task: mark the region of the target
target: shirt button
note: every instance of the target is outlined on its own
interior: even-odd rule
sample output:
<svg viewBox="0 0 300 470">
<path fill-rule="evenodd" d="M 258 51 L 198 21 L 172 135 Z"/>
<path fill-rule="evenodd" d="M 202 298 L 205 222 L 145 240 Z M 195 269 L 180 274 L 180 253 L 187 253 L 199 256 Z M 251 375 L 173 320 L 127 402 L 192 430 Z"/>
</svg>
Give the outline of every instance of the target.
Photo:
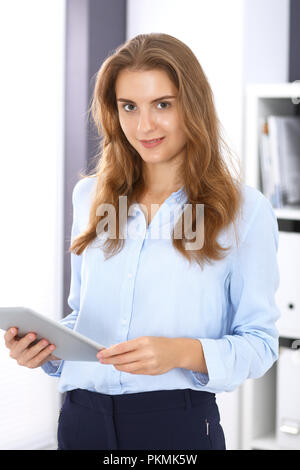
<svg viewBox="0 0 300 470">
<path fill-rule="evenodd" d="M 122 324 L 126 324 L 126 319 L 123 319 L 122 322 Z"/>
<path fill-rule="evenodd" d="M 133 274 L 132 276 L 132 273 L 129 273 L 128 276 L 130 278 L 132 278 Z"/>
</svg>

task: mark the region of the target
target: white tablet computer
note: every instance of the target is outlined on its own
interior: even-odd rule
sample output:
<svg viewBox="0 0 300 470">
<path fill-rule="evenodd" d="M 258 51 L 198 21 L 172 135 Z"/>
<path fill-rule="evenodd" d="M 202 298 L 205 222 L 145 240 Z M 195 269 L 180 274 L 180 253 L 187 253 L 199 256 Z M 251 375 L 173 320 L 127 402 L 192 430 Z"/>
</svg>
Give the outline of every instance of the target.
<svg viewBox="0 0 300 470">
<path fill-rule="evenodd" d="M 29 308 L 21 307 L 0 307 L 0 328 L 4 330 L 14 327 L 18 328 L 18 336 L 21 337 L 30 332 L 36 333 L 37 337 L 33 344 L 44 338 L 51 342 L 48 344 L 54 344 L 57 348 L 52 352 L 58 358 L 71 361 L 98 361 L 96 355 L 99 350 L 106 347 L 75 331 L 74 331 L 54 320 L 46 317 Z"/>
</svg>

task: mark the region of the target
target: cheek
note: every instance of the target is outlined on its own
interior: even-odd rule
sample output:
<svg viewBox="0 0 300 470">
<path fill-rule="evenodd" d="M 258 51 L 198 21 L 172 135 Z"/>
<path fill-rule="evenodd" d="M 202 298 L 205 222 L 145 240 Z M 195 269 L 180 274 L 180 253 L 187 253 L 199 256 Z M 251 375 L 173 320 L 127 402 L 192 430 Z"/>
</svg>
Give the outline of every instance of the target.
<svg viewBox="0 0 300 470">
<path fill-rule="evenodd" d="M 184 144 L 186 141 L 186 136 L 181 123 L 180 123 L 178 119 L 172 118 L 162 118 L 160 122 L 160 125 L 161 129 L 165 131 L 167 135 L 171 135 L 174 142 L 175 140 L 177 144 Z"/>
<path fill-rule="evenodd" d="M 181 126 L 177 130 L 176 134 L 178 143 L 182 145 L 186 144 L 187 142 L 187 138 L 185 133 Z"/>
<path fill-rule="evenodd" d="M 133 129 L 133 125 L 129 121 L 120 119 L 120 121 L 119 119 L 120 125 L 126 137 L 130 138 L 131 134 L 132 136 Z"/>
<path fill-rule="evenodd" d="M 162 129 L 166 130 L 167 134 L 179 135 L 183 134 L 183 130 L 178 116 L 177 113 L 173 114 L 168 114 L 159 116 L 158 122 Z"/>
<path fill-rule="evenodd" d="M 168 132 L 173 132 L 174 128 L 174 124 L 176 127 L 176 120 L 174 120 L 174 117 L 165 115 L 163 116 L 159 116 L 157 119 L 157 123 L 160 127 L 164 129 Z"/>
</svg>

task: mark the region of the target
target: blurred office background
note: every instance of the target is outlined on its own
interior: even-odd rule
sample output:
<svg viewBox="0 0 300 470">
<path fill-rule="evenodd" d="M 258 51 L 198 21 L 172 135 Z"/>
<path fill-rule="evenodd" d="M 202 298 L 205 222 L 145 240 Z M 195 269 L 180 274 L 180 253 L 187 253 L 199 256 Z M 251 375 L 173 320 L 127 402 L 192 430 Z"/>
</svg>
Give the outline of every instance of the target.
<svg viewBox="0 0 300 470">
<path fill-rule="evenodd" d="M 0 174 L 1 234 L 0 306 L 29 306 L 56 320 L 71 312 L 67 302 L 70 284 L 70 256 L 68 252 L 72 219 L 71 194 L 80 172 L 90 167 L 96 148 L 97 140 L 87 114 L 96 73 L 104 59 L 120 44 L 140 33 L 163 32 L 179 38 L 193 50 L 207 75 L 214 94 L 217 111 L 226 133 L 227 142 L 243 163 L 245 156 L 246 89 L 249 84 L 286 84 L 300 79 L 299 34 L 296 26 L 300 19 L 298 0 L 183 0 L 22 0 L 2 0 L 0 4 L 0 27 L 1 61 L 0 114 L 1 128 L 0 151 L 1 170 Z M 55 449 L 58 414 L 62 398 L 57 391 L 57 379 L 48 377 L 41 369 L 30 370 L 17 365 L 5 347 L 2 329 L 0 335 L 0 449 Z M 245 418 L 251 427 L 254 419 L 264 420 L 263 408 L 258 417 L 255 400 L 248 399 L 241 386 L 235 391 L 217 396 L 228 449 L 251 448 L 252 431 L 245 427 Z M 256 393 L 264 393 L 263 386 Z M 268 445 L 276 447 L 275 441 Z"/>
</svg>

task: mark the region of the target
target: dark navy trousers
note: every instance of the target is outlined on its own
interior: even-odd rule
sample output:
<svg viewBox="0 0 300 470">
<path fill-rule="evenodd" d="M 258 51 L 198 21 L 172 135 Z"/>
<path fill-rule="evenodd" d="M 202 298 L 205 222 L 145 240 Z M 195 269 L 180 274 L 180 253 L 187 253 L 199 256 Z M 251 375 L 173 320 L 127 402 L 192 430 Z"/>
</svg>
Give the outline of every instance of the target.
<svg viewBox="0 0 300 470">
<path fill-rule="evenodd" d="M 57 434 L 58 444 L 58 450 L 169 450 L 226 450 L 224 434 L 220 422 L 219 410 L 213 393 L 188 389 L 163 390 L 119 395 L 109 395 L 81 389 L 76 389 L 67 392 L 59 417 Z"/>
</svg>

